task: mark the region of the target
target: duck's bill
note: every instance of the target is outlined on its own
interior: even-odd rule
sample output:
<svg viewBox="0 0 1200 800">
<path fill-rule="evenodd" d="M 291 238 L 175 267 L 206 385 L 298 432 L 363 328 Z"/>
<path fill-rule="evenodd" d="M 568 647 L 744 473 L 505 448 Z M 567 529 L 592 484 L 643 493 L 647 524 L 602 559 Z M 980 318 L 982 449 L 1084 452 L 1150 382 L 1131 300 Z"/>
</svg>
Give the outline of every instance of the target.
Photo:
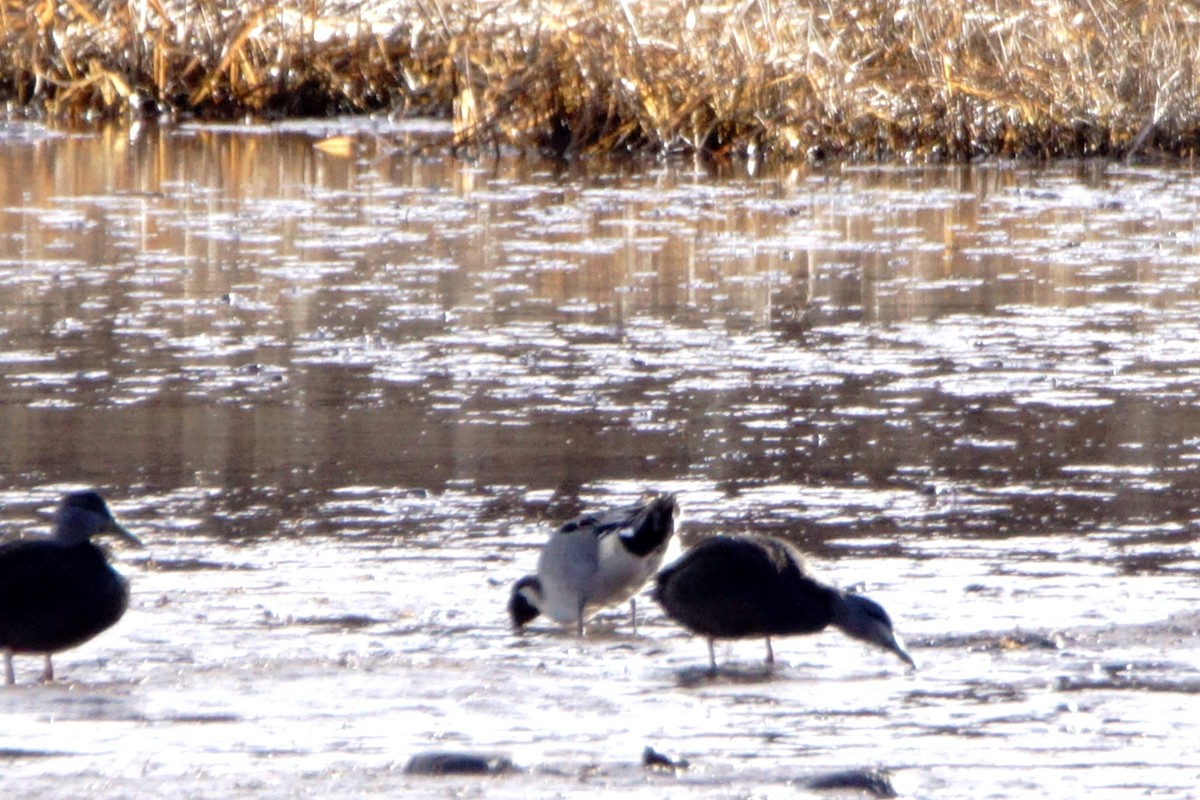
<svg viewBox="0 0 1200 800">
<path fill-rule="evenodd" d="M 114 520 L 110 520 L 108 524 L 104 529 L 106 533 L 112 534 L 137 548 L 145 547 L 140 539 L 119 523 Z"/>
<path fill-rule="evenodd" d="M 909 665 L 911 669 L 915 670 L 917 666 L 914 660 L 904 648 L 902 640 L 897 636 L 893 636 L 892 640 L 888 648 L 902 660 Z"/>
</svg>

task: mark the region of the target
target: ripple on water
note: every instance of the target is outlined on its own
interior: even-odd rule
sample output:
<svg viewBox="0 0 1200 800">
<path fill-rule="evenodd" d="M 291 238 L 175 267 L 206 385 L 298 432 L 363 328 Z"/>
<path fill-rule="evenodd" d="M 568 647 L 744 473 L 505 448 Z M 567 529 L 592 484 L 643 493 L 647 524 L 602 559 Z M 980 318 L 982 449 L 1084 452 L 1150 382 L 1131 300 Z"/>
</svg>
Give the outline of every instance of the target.
<svg viewBox="0 0 1200 800">
<path fill-rule="evenodd" d="M 898 792 L 931 797 L 1194 793 L 1195 620 L 1197 552 L 1190 471 L 1197 452 L 1194 181 L 1171 171 L 1065 169 L 853 170 L 750 180 L 668 163 L 589 176 L 583 163 L 529 173 L 530 162 L 371 158 L 346 163 L 312 152 L 316 131 L 266 125 L 236 130 L 187 126 L 121 142 L 128 158 L 152 140 L 170 145 L 132 170 L 90 169 L 111 151 L 99 133 L 39 142 L 59 167 L 6 170 L 50 181 L 0 187 L 3 393 L 0 466 L 24 491 L 4 492 L 5 527 L 23 531 L 67 480 L 112 486 L 119 515 L 151 545 L 148 555 L 117 552 L 118 566 L 133 577 L 134 607 L 118 627 L 58 660 L 63 686 L 22 685 L 4 695 L 6 787 L 33 797 L 100 784 L 113 793 L 421 795 L 430 779 L 401 773 L 410 756 L 436 750 L 503 753 L 524 769 L 485 784 L 445 775 L 432 791 L 497 795 L 791 796 L 815 774 L 891 769 Z M 719 643 L 727 670 L 709 677 L 705 644 L 670 624 L 644 595 L 634 636 L 624 608 L 605 613 L 583 642 L 547 623 L 516 636 L 503 611 L 512 580 L 534 568 L 538 548 L 557 523 L 586 507 L 626 501 L 648 489 L 675 490 L 683 500 L 682 540 L 749 530 L 796 539 L 832 581 L 882 599 L 922 667 L 911 675 L 845 637 L 818 635 L 776 641 L 777 668 L 765 670 L 761 641 Z M 690 767 L 658 774 L 641 767 L 646 746 Z M 240 158 L 242 136 L 254 137 L 255 159 Z"/>
</svg>

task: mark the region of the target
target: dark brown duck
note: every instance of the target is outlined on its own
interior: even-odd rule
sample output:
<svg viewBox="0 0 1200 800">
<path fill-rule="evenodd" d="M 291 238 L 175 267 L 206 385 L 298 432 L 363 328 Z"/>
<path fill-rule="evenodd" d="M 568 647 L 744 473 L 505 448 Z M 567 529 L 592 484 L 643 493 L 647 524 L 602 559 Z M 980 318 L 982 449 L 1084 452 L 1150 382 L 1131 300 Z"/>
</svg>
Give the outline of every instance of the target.
<svg viewBox="0 0 1200 800">
<path fill-rule="evenodd" d="M 103 498 L 93 490 L 67 494 L 57 509 L 52 537 L 7 542 L 0 546 L 0 648 L 4 655 L 6 680 L 10 685 L 16 682 L 12 661 L 14 654 L 41 654 L 45 660 L 42 681 L 54 680 L 51 654 L 78 646 L 115 624 L 124 615 L 129 599 L 128 582 L 110 566 L 104 552 L 90 541 L 95 534 L 112 533 L 139 547 L 141 542 L 115 520 Z"/>
<path fill-rule="evenodd" d="M 716 671 L 714 639 L 766 637 L 769 663 L 774 661 L 770 637 L 816 633 L 832 625 L 850 636 L 893 653 L 910 666 L 916 666 L 892 628 L 891 620 L 880 605 L 865 597 L 824 584 L 809 574 L 802 554 L 791 545 L 775 538 L 747 535 L 714 537 L 699 543 L 657 575 L 655 597 L 668 616 L 692 632 L 707 637 L 711 670 Z"/>
</svg>

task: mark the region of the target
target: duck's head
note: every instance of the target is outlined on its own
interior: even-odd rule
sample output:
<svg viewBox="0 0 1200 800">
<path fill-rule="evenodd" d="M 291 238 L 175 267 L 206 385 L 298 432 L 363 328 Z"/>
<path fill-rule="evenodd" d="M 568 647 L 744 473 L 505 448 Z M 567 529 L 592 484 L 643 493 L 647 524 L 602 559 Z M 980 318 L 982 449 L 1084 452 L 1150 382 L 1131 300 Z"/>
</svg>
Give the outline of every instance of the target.
<svg viewBox="0 0 1200 800">
<path fill-rule="evenodd" d="M 833 624 L 849 636 L 893 653 L 915 670 L 916 664 L 904 648 L 901 640 L 894 631 L 891 620 L 882 606 L 866 597 L 851 593 L 841 594 L 835 603 Z"/>
<path fill-rule="evenodd" d="M 103 498 L 96 491 L 86 490 L 68 493 L 62 500 L 56 512 L 54 533 L 56 539 L 68 545 L 80 544 L 99 534 L 112 534 L 139 548 L 143 546 L 138 538 L 115 520 Z"/>
<path fill-rule="evenodd" d="M 513 586 L 508 606 L 508 611 L 514 627 L 519 629 L 540 614 L 540 606 L 542 599 L 541 585 L 539 579 L 533 575 L 526 575 L 517 581 Z"/>
</svg>

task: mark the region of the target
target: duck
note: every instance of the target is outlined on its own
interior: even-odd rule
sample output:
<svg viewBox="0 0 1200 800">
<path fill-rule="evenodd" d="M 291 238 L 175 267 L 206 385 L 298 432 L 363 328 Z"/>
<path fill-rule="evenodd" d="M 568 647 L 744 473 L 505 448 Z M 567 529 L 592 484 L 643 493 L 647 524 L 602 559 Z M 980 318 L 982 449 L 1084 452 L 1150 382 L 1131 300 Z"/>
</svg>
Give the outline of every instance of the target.
<svg viewBox="0 0 1200 800">
<path fill-rule="evenodd" d="M 520 629 L 542 613 L 563 626 L 574 625 L 578 636 L 583 638 L 585 622 L 590 614 L 604 607 L 630 600 L 631 618 L 636 633 L 636 594 L 655 574 L 661 565 L 673 535 L 679 508 L 674 494 L 658 494 L 636 504 L 582 515 L 563 524 L 541 548 L 536 574 L 522 576 L 512 587 L 508 610 L 514 629 Z"/>
<path fill-rule="evenodd" d="M 104 552 L 90 540 L 100 534 L 112 534 L 135 546 L 142 547 L 141 540 L 116 521 L 103 497 L 93 489 L 67 493 L 56 508 L 52 536 L 10 541 L 0 545 L 0 650 L 4 655 L 6 684 L 15 685 L 13 655 L 37 654 L 44 655 L 43 683 L 55 680 L 51 655 L 78 646 L 113 626 L 125 613 L 129 600 L 128 581 L 111 567 Z"/>
<path fill-rule="evenodd" d="M 714 645 L 715 639 L 766 638 L 768 666 L 775 663 L 771 637 L 815 633 L 832 626 L 853 638 L 890 652 L 914 670 L 916 665 L 893 628 L 892 621 L 882 606 L 869 598 L 825 584 L 814 577 L 803 554 L 790 543 L 773 537 L 748 534 L 715 536 L 698 543 L 656 575 L 653 595 L 668 617 L 692 632 L 707 638 L 710 673 L 717 673 Z"/>
</svg>

